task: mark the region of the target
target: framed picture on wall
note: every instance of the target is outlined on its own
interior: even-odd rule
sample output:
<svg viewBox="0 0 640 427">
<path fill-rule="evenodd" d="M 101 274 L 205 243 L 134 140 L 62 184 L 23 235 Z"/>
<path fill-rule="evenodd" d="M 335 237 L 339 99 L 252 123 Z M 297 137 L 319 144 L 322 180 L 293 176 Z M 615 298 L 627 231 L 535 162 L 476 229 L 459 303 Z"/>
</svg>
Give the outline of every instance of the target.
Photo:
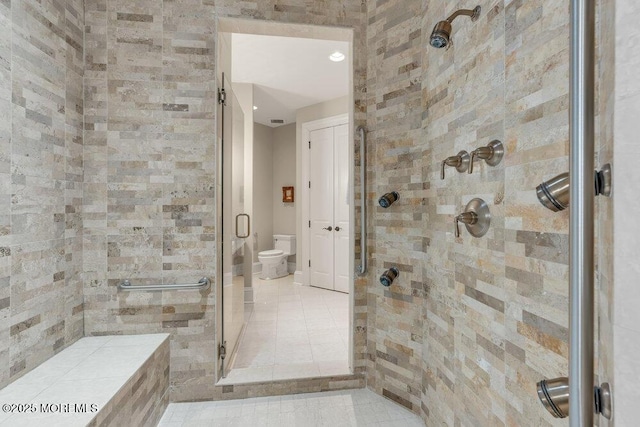
<svg viewBox="0 0 640 427">
<path fill-rule="evenodd" d="M 294 202 L 294 188 L 295 187 L 292 186 L 288 187 L 282 187 L 283 196 L 283 200 L 281 200 L 285 203 L 290 203 Z"/>
</svg>

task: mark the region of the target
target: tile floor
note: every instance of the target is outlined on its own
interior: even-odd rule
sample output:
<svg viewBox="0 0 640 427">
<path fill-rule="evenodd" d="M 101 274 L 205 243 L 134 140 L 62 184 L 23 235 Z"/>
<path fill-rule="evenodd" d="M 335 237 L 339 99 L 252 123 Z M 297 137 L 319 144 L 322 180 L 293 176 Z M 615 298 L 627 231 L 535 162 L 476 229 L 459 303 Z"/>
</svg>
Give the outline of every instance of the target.
<svg viewBox="0 0 640 427">
<path fill-rule="evenodd" d="M 220 426 L 257 427 L 261 426 L 288 427 L 318 427 L 367 426 L 421 427 L 425 425 L 419 417 L 402 407 L 366 389 L 327 392 L 212 402 L 170 403 L 158 427 L 211 427 Z"/>
<path fill-rule="evenodd" d="M 254 304 L 245 304 L 246 327 L 230 372 L 219 384 L 230 384 L 349 374 L 348 358 L 349 326 L 349 294 L 293 284 L 293 274 L 283 278 L 266 281 L 254 276 Z"/>
</svg>

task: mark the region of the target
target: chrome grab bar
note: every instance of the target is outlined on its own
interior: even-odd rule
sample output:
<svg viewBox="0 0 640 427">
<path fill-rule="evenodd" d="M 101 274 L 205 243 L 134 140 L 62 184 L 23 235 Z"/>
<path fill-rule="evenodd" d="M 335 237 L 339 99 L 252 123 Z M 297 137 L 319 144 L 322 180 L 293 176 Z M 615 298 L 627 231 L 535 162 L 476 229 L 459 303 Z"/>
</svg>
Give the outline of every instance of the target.
<svg viewBox="0 0 640 427">
<path fill-rule="evenodd" d="M 236 215 L 235 222 L 235 231 L 236 237 L 241 238 L 248 238 L 250 235 L 250 217 L 247 213 L 244 213 Z M 238 225 L 238 221 L 240 216 L 245 216 L 247 219 L 247 231 L 246 235 L 239 235 L 238 232 L 239 227 Z"/>
<path fill-rule="evenodd" d="M 593 426 L 594 416 L 594 319 L 595 270 L 594 255 L 594 207 L 595 203 L 594 178 L 595 149 L 594 136 L 595 98 L 594 94 L 595 8 L 595 0 L 571 0 L 570 99 L 570 146 L 569 165 L 570 175 L 569 284 L 570 307 L 569 326 L 569 426 Z"/>
<path fill-rule="evenodd" d="M 360 253 L 361 263 L 357 272 L 360 275 L 365 275 L 367 268 L 367 244 L 366 221 L 366 184 L 365 180 L 366 176 L 366 153 L 365 149 L 366 141 L 366 133 L 364 126 L 360 126 L 356 129 L 360 134 L 360 173 L 361 195 L 361 226 Z"/>
<path fill-rule="evenodd" d="M 537 386 L 540 399 L 550 413 L 557 418 L 569 417 L 569 426 L 574 427 L 585 427 L 594 425 L 594 413 L 601 414 L 609 420 L 612 415 L 611 390 L 608 383 L 595 385 L 594 367 L 595 267 L 594 245 L 595 235 L 594 227 L 595 195 L 594 187 L 595 139 L 594 121 L 595 113 L 595 0 L 571 0 L 570 75 L 569 138 L 570 142 L 569 161 L 569 195 L 570 207 L 569 240 L 569 376 L 540 381 Z M 552 207 L 543 202 L 551 210 L 559 210 L 567 206 L 561 203 Z"/>
<path fill-rule="evenodd" d="M 132 285 L 130 281 L 125 279 L 118 286 L 120 290 L 127 291 L 156 291 L 179 290 L 207 290 L 210 286 L 210 281 L 207 277 L 203 277 L 196 284 L 180 284 L 158 285 Z"/>
</svg>

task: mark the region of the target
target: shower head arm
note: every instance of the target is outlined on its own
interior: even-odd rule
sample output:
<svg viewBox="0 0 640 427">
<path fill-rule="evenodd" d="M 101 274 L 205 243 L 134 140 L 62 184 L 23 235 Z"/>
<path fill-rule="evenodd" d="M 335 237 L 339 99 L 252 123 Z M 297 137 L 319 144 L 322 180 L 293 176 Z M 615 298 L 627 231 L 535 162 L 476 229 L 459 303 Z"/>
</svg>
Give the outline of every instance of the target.
<svg viewBox="0 0 640 427">
<path fill-rule="evenodd" d="M 455 18 L 462 15 L 466 16 L 470 16 L 472 21 L 476 21 L 480 15 L 481 7 L 477 6 L 473 9 L 461 9 L 456 11 L 446 19 L 447 22 L 452 23 Z"/>
</svg>

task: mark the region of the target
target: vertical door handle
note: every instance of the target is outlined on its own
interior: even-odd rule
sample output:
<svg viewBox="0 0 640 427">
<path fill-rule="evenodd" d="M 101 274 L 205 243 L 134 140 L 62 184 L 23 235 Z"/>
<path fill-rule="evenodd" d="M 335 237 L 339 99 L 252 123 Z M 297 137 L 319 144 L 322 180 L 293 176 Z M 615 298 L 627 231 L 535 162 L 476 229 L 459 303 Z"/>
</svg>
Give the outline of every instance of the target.
<svg viewBox="0 0 640 427">
<path fill-rule="evenodd" d="M 235 221 L 235 225 L 236 229 L 235 231 L 236 237 L 241 238 L 248 238 L 250 235 L 250 217 L 247 213 L 244 213 L 236 215 Z M 247 231 L 246 235 L 240 235 L 238 234 L 239 224 L 238 226 L 239 221 L 239 217 L 240 217 L 243 216 L 247 218 Z"/>
</svg>

